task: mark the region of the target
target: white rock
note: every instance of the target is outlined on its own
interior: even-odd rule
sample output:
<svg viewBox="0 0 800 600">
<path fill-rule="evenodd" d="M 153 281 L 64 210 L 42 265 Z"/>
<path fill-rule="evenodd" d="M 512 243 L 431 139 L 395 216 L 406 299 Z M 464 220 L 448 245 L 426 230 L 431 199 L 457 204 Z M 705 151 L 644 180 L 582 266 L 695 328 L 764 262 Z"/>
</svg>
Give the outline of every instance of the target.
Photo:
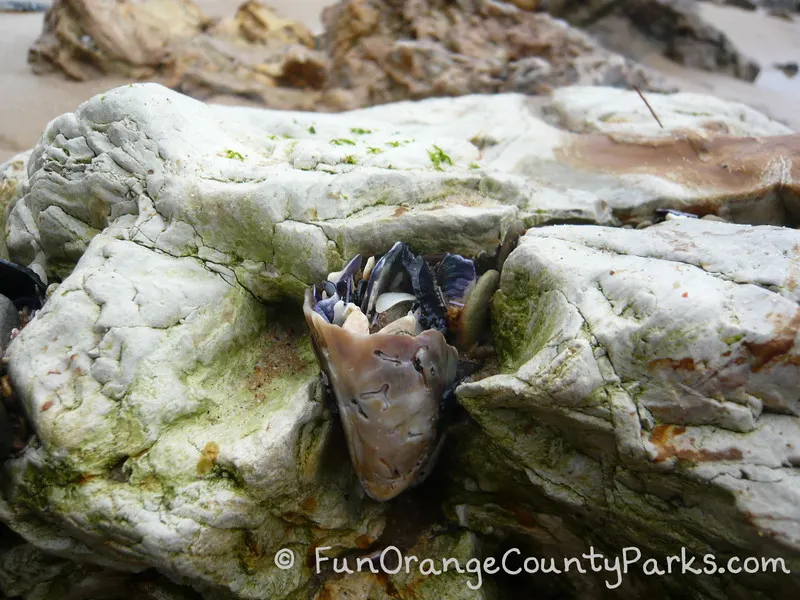
<svg viewBox="0 0 800 600">
<path fill-rule="evenodd" d="M 529 230 L 505 263 L 495 304 L 495 340 L 503 361 L 502 374 L 460 386 L 457 395 L 485 431 L 529 477 L 534 488 L 566 507 L 605 519 L 628 520 L 626 542 L 644 549 L 652 543 L 650 526 L 668 532 L 676 543 L 688 534 L 709 541 L 723 534 L 736 553 L 783 556 L 792 571 L 800 562 L 798 443 L 800 432 L 800 318 L 797 264 L 800 232 L 789 228 L 747 226 L 696 219 L 677 219 L 640 230 L 584 226 L 556 226 Z M 734 504 L 721 506 L 719 493 L 733 493 Z M 666 516 L 660 503 L 664 500 L 680 504 Z M 718 516 L 713 520 L 695 519 L 694 510 Z M 558 461 L 540 450 L 543 444 L 558 456 Z"/>
<path fill-rule="evenodd" d="M 332 422 L 321 406 L 316 363 L 302 322 L 259 301 L 295 298 L 355 254 L 383 254 L 398 238 L 425 252 L 493 253 L 510 229 L 565 220 L 608 224 L 652 218 L 655 207 L 714 206 L 724 213 L 731 196 L 709 183 L 631 164 L 611 173 L 595 153 L 585 165 L 569 153 L 587 139 L 546 123 L 530 98 L 517 95 L 475 96 L 386 105 L 343 114 L 314 114 L 208 106 L 150 83 L 114 89 L 50 123 L 23 170 L 3 166 L 0 195 L 9 208 L 4 238 L 11 260 L 43 269 L 61 284 L 10 347 L 10 376 L 39 440 L 5 465 L 0 517 L 37 547 L 65 558 L 133 571 L 154 568 L 213 597 L 263 598 L 302 594 L 312 571 L 300 558 L 294 571 L 275 567 L 274 551 L 287 546 L 304 558 L 312 544 L 348 550 L 373 542 L 383 530 L 385 507 L 365 501 L 347 460 L 331 460 Z M 709 432 L 708 449 L 726 456 L 728 439 L 760 439 L 751 448 L 775 464 L 798 459 L 771 446 L 778 425 L 793 435 L 798 404 L 796 366 L 778 361 L 763 370 L 723 363 L 723 352 L 774 341 L 773 320 L 796 304 L 793 231 L 680 220 L 642 232 L 561 226 L 530 232 L 502 270 L 502 293 L 511 294 L 515 277 L 539 278 L 535 335 L 514 340 L 514 352 L 525 358 L 513 370 L 461 389 L 465 405 L 481 396 L 511 407 L 532 407 L 587 453 L 574 458 L 571 467 L 593 483 L 582 495 L 570 490 L 570 471 L 544 473 L 531 467 L 536 452 L 520 437 L 525 475 L 532 485 L 573 506 L 605 502 L 598 453 L 617 452 L 622 463 L 651 467 L 660 449 L 642 428 L 671 423 Z M 595 122 L 594 104 L 633 98 L 594 88 L 556 101 L 573 122 Z M 792 183 L 792 156 L 779 156 L 747 184 L 764 190 Z M 717 121 L 749 135 L 780 131 L 777 125 L 751 115 L 740 125 L 735 107 L 717 112 Z M 770 223 L 787 219 L 778 193 L 766 203 L 748 203 L 734 215 Z M 670 123 L 701 127 L 678 116 L 707 100 L 658 101 L 660 116 Z M 512 414 L 502 419 L 478 419 L 489 435 L 504 437 L 521 427 Z M 752 473 L 782 493 L 779 514 L 790 509 L 794 493 L 751 462 Z M 647 369 L 650 361 L 691 359 L 696 372 Z M 751 505 L 757 509 L 766 488 L 754 484 Z M 724 367 L 730 390 L 719 375 L 702 376 Z"/>
</svg>

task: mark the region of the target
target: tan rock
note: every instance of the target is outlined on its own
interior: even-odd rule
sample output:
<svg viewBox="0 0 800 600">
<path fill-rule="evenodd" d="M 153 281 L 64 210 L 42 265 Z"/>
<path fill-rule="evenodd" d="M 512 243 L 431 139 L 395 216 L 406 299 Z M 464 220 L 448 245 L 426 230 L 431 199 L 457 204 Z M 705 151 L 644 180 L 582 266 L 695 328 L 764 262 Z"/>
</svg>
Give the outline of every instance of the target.
<svg viewBox="0 0 800 600">
<path fill-rule="evenodd" d="M 121 74 L 126 76 L 145 77 L 151 76 L 181 48 L 209 24 L 209 20 L 191 0 L 150 0 L 146 2 L 97 0 L 56 0 L 46 16 L 44 31 L 30 49 L 29 60 L 35 72 L 43 72 L 56 68 L 77 80 L 86 80 L 101 75 Z"/>
</svg>

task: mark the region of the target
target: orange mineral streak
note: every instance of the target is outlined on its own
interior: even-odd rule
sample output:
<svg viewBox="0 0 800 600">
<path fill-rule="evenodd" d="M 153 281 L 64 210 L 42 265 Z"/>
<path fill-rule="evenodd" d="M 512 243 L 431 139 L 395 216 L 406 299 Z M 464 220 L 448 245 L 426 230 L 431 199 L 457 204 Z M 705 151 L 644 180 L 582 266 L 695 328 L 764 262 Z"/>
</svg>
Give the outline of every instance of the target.
<svg viewBox="0 0 800 600">
<path fill-rule="evenodd" d="M 654 462 L 662 462 L 670 458 L 696 463 L 701 462 L 739 460 L 743 457 L 741 450 L 737 448 L 729 448 L 722 450 L 710 450 L 695 446 L 695 440 L 687 440 L 691 445 L 687 447 L 686 443 L 680 438 L 686 433 L 686 427 L 681 425 L 665 424 L 659 424 L 650 433 L 649 440 L 658 451 Z"/>
</svg>

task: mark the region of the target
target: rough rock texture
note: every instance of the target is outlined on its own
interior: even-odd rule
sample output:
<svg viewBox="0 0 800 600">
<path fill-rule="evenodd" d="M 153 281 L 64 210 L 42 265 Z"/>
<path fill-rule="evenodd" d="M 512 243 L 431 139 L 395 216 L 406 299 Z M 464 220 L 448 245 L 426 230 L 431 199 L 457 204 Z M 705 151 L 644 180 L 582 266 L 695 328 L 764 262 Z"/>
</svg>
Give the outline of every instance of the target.
<svg viewBox="0 0 800 600">
<path fill-rule="evenodd" d="M 0 295 L 0 355 L 1 357 L 10 342 L 12 330 L 19 327 L 19 315 L 17 310 L 12 301 L 4 296 Z"/>
<path fill-rule="evenodd" d="M 5 231 L 5 226 L 8 212 L 12 199 L 18 195 L 19 188 L 21 184 L 27 181 L 26 163 L 32 151 L 26 151 L 15 156 L 6 162 L 0 165 L 0 223 L 1 231 Z M 0 235 L 0 259 L 8 259 L 8 252 L 5 235 Z"/>
<path fill-rule="evenodd" d="M 327 83 L 329 66 L 327 57 L 323 52 L 315 50 L 316 42 L 310 31 L 300 23 L 282 19 L 264 4 L 251 0 L 240 6 L 233 19 L 226 19 L 196 37 L 166 70 L 167 82 L 171 87 L 194 97 L 202 98 L 219 94 L 241 96 L 256 100 L 270 107 L 315 110 L 315 103 L 320 102 L 319 94 L 309 94 L 309 90 L 321 90 Z"/>
<path fill-rule="evenodd" d="M 721 552 L 784 553 L 796 568 L 793 449 L 776 441 L 797 435 L 793 321 L 780 318 L 794 304 L 794 230 L 692 221 L 635 231 L 582 227 L 545 227 L 530 231 L 504 265 L 494 311 L 495 344 L 502 360 L 500 374 L 460 388 L 461 401 L 475 419 L 455 434 L 447 496 L 430 482 L 386 505 L 366 499 L 349 464 L 338 424 L 325 408 L 299 302 L 305 286 L 342 266 L 344 256 L 385 252 L 398 238 L 425 252 L 495 253 L 519 227 L 571 221 L 609 225 L 653 219 L 657 206 L 723 214 L 745 221 L 781 223 L 796 217 L 798 136 L 744 107 L 686 95 L 650 97 L 666 129 L 629 104 L 635 94 L 595 88 L 559 91 L 547 105 L 548 125 L 535 100 L 521 95 L 476 96 L 387 105 L 336 115 L 211 107 L 153 84 L 120 87 L 51 122 L 27 163 L 27 174 L 12 170 L 6 237 L 11 259 L 40 267 L 61 284 L 9 348 L 11 381 L 37 436 L 2 465 L 0 517 L 36 548 L 107 576 L 109 571 L 158 572 L 211 598 L 321 598 L 349 593 L 357 598 L 489 598 L 494 587 L 466 588 L 467 574 L 429 577 L 313 576 L 313 547 L 330 546 L 329 555 L 359 556 L 405 537 L 403 549 L 468 560 L 498 550 L 497 533 L 511 533 L 524 541 L 549 539 L 547 550 L 562 554 L 599 538 L 609 550 L 633 541 L 652 554 L 705 543 Z M 442 529 L 441 499 L 453 519 L 495 543 L 484 548 L 472 533 Z M 280 571 L 272 557 L 283 546 L 295 552 L 295 568 Z M 573 513 L 604 534 L 574 527 Z"/>
<path fill-rule="evenodd" d="M 326 33 L 317 41 L 303 25 L 282 19 L 257 0 L 245 2 L 234 17 L 212 25 L 189 0 L 159 0 L 152 2 L 93 0 L 59 0 L 48 13 L 45 31 L 31 49 L 30 58 L 36 69 L 53 66 L 78 79 L 112 73 L 140 77 L 158 75 L 170 87 L 202 99 L 214 95 L 233 95 L 256 100 L 271 108 L 336 111 L 407 99 L 498 92 L 544 93 L 555 87 L 577 83 L 587 85 L 637 86 L 646 90 L 667 90 L 663 77 L 598 45 L 589 36 L 546 14 L 535 14 L 511 4 L 489 0 L 386 2 L 374 0 L 347 0 L 325 10 Z M 175 36 L 166 36 L 165 23 L 178 23 Z"/>
<path fill-rule="evenodd" d="M 561 556 L 572 556 L 589 528 L 592 542 L 607 549 L 635 545 L 646 556 L 664 557 L 682 546 L 692 555 L 715 554 L 720 564 L 730 556 L 782 557 L 793 574 L 800 570 L 800 391 L 800 313 L 797 289 L 800 235 L 796 230 L 681 219 L 639 230 L 560 226 L 529 230 L 505 264 L 493 314 L 496 345 L 502 360 L 502 373 L 458 388 L 459 397 L 484 435 L 483 454 L 464 448 L 470 466 L 465 495 L 451 507 L 460 524 L 482 528 L 506 513 L 506 528 Z M 793 597 L 800 589 L 800 579 L 783 574 L 717 577 L 702 584 L 712 597 L 751 586 L 781 597 Z M 551 534 L 544 539 L 530 528 L 543 527 Z M 506 496 L 510 484 L 515 480 L 523 487 Z M 670 585 L 698 585 L 674 580 Z"/>
<path fill-rule="evenodd" d="M 631 26 L 646 36 L 654 48 L 669 58 L 687 66 L 715 72 L 721 72 L 750 81 L 754 81 L 760 71 L 758 65 L 743 55 L 723 32 L 704 20 L 695 10 L 695 0 L 566 0 L 549 0 L 542 3 L 542 8 L 576 26 L 585 28 L 607 47 L 629 56 L 630 35 L 626 27 Z"/>
<path fill-rule="evenodd" d="M 0 593 L 3 597 L 48 600 L 199 600 L 201 596 L 190 588 L 178 586 L 153 570 L 140 574 L 132 574 L 113 569 L 89 565 L 77 565 L 73 562 L 43 552 L 7 530 L 4 526 L 0 526 Z"/>
<path fill-rule="evenodd" d="M 331 58 L 331 78 L 341 87 L 355 92 L 357 106 L 402 100 L 473 93 L 514 92 L 533 94 L 546 92 L 555 87 L 574 84 L 629 87 L 633 85 L 662 90 L 667 86 L 654 74 L 637 64 L 603 50 L 589 36 L 545 14 L 536 14 L 507 3 L 475 0 L 452 2 L 429 0 L 412 2 L 367 0 L 347 0 L 323 11 L 326 30 L 323 43 Z"/>
<path fill-rule="evenodd" d="M 29 61 L 37 72 L 58 69 L 75 79 L 84 80 L 101 75 L 118 74 L 135 77 L 149 77 L 168 61 L 175 52 L 192 39 L 208 24 L 208 20 L 191 0 L 148 0 L 144 2 L 105 0 L 56 0 L 47 13 L 43 32 L 29 51 Z"/>
</svg>

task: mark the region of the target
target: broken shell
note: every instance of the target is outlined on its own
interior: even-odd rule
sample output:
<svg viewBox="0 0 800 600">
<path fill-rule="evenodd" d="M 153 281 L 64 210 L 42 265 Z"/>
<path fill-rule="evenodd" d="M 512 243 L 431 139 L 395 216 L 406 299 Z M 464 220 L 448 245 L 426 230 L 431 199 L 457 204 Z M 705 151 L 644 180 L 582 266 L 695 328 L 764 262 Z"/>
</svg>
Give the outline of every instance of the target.
<svg viewBox="0 0 800 600">
<path fill-rule="evenodd" d="M 409 487 L 429 460 L 438 440 L 438 424 L 442 395 L 455 381 L 458 357 L 457 351 L 448 345 L 440 332 L 428 329 L 417 336 L 406 335 L 399 332 L 370 334 L 347 327 L 353 318 L 360 313 L 366 326 L 366 316 L 358 311 L 350 315 L 344 328 L 328 323 L 311 308 L 312 294 L 307 291 L 304 308 L 320 363 L 325 370 L 335 395 L 354 467 L 366 492 L 375 500 L 389 500 Z"/>
<path fill-rule="evenodd" d="M 377 500 L 389 500 L 417 482 L 430 468 L 442 434 L 440 422 L 443 397 L 455 385 L 458 366 L 458 351 L 446 342 L 449 302 L 461 303 L 475 284 L 475 272 L 473 262 L 456 255 L 445 257 L 436 273 L 405 244 L 399 242 L 376 262 L 371 258 L 364 270 L 370 281 L 358 280 L 358 268 L 352 269 L 353 261 L 344 270 L 329 277 L 337 292 L 330 298 L 324 299 L 316 286 L 306 292 L 304 309 L 317 358 L 336 399 L 354 469 L 368 495 Z"/>
</svg>

